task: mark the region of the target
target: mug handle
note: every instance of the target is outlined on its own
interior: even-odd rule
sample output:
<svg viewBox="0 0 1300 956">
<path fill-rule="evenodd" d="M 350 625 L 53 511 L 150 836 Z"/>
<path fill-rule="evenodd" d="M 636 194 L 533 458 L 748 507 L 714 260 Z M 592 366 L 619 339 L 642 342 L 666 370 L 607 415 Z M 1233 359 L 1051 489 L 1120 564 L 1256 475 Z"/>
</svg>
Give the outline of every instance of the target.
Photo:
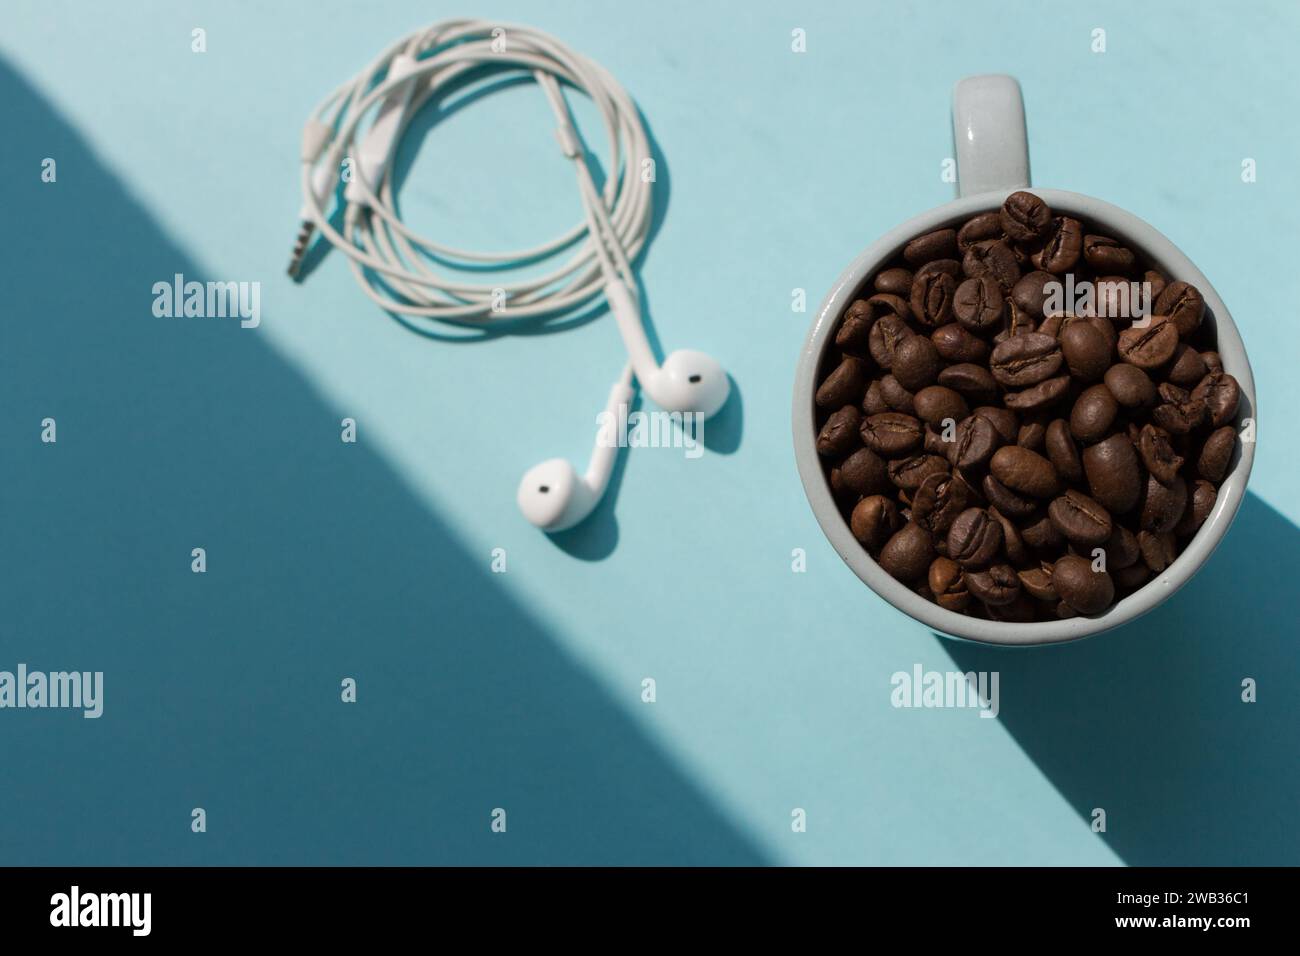
<svg viewBox="0 0 1300 956">
<path fill-rule="evenodd" d="M 998 74 L 966 77 L 954 86 L 952 114 L 957 167 L 957 188 L 959 197 L 1023 188 L 1030 185 L 1030 174 L 1026 122 L 1020 86 L 1013 76 Z"/>
</svg>

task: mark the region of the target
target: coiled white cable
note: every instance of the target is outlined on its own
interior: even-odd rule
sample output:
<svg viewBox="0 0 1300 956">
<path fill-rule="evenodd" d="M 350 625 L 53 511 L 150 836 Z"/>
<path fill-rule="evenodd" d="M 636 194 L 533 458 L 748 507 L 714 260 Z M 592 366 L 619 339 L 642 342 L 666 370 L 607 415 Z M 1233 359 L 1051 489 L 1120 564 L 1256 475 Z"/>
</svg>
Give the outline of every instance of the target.
<svg viewBox="0 0 1300 956">
<path fill-rule="evenodd" d="M 564 313 L 586 302 L 617 279 L 634 295 L 637 287 L 630 265 L 645 244 L 652 221 L 652 177 L 642 175 L 643 164 L 651 155 L 647 136 L 632 98 L 604 68 L 534 28 L 467 19 L 445 21 L 401 39 L 321 103 L 304 129 L 302 153 L 303 224 L 288 272 L 298 276 L 313 229 L 347 256 L 359 284 L 372 301 L 397 314 L 480 325 Z M 402 134 L 424 104 L 458 83 L 478 81 L 470 72 L 486 68 L 523 70 L 535 77 L 555 115 L 560 148 L 574 162 L 585 219 L 562 235 L 533 249 L 496 253 L 466 251 L 417 235 L 402 223 L 395 208 L 392 166 Z M 561 88 L 563 82 L 583 92 L 594 102 L 605 129 L 610 159 L 604 193 L 597 190 Z M 545 275 L 486 285 L 439 271 L 437 264 L 506 270 L 556 257 L 571 248 L 572 255 Z M 331 226 L 328 208 L 345 158 L 352 159 L 350 180 L 345 187 L 342 232 Z"/>
</svg>

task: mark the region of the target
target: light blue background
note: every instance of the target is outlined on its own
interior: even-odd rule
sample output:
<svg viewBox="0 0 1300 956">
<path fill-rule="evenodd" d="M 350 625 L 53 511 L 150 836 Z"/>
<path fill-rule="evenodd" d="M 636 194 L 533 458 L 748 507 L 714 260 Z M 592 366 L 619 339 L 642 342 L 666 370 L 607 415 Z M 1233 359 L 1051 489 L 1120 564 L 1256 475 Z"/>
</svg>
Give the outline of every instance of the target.
<svg viewBox="0 0 1300 956">
<path fill-rule="evenodd" d="M 1095 864 L 1300 862 L 1295 570 L 1300 554 L 1294 456 L 1296 376 L 1296 249 L 1300 226 L 1294 4 L 1100 3 L 930 4 L 552 3 L 75 3 L 6 3 L 0 35 L 5 240 L 0 358 L 3 568 L 0 668 L 105 670 L 105 715 L 0 711 L 0 863 L 502 863 Z M 1138 624 L 1073 647 L 1009 653 L 941 641 L 867 592 L 824 542 L 792 465 L 788 406 L 796 354 L 819 299 L 851 257 L 887 228 L 952 196 L 940 166 L 951 153 L 949 91 L 963 74 L 1013 72 L 1025 89 L 1035 183 L 1095 194 L 1145 217 L 1186 250 L 1230 305 L 1252 356 L 1263 423 L 1251 494 L 1228 540 L 1192 585 Z M 393 39 L 444 14 L 529 22 L 608 66 L 639 102 L 661 154 L 662 225 L 640 267 L 658 340 L 718 355 L 739 387 L 700 460 L 657 449 L 624 456 L 615 495 L 590 524 L 554 542 L 523 523 L 512 502 L 519 475 L 542 457 L 587 455 L 596 410 L 625 357 L 608 317 L 552 333 L 456 344 L 419 336 L 370 306 L 335 253 L 298 287 L 282 274 L 297 223 L 299 133 L 312 105 Z M 461 247 L 516 248 L 546 239 L 578 219 L 577 192 L 538 90 L 523 84 L 437 124 L 415 159 L 401 200 L 407 221 Z M 889 676 L 914 666 L 1001 671 L 1001 715 L 891 708 Z M 152 317 L 152 282 L 186 277 L 261 281 L 263 326 Z M 337 440 L 342 416 L 359 421 L 359 445 Z M 358 678 L 359 703 L 338 702 L 342 677 Z M 207 548 L 209 573 L 190 574 L 190 548 Z M 58 419 L 58 445 L 38 441 L 43 417 Z M 1242 678 L 1258 680 L 1259 703 L 1239 703 Z M 208 833 L 190 833 L 190 808 L 207 809 Z M 489 833 L 492 808 L 507 808 L 508 833 Z M 58 184 L 38 180 L 45 156 L 58 159 Z M 206 28 L 208 52 L 190 53 L 190 30 Z M 492 549 L 507 550 L 508 573 L 489 573 Z M 1107 833 L 1090 832 L 1092 808 L 1107 809 Z M 807 289 L 808 313 L 791 313 L 792 289 Z M 790 52 L 793 28 L 807 30 L 807 53 Z M 1258 161 L 1258 182 L 1241 183 L 1244 157 Z M 1107 52 L 1090 52 L 1092 28 L 1106 29 Z M 657 680 L 657 703 L 640 702 L 644 677 Z M 807 550 L 807 573 L 791 573 L 793 548 Z M 807 833 L 791 832 L 794 807 L 807 810 Z"/>
</svg>

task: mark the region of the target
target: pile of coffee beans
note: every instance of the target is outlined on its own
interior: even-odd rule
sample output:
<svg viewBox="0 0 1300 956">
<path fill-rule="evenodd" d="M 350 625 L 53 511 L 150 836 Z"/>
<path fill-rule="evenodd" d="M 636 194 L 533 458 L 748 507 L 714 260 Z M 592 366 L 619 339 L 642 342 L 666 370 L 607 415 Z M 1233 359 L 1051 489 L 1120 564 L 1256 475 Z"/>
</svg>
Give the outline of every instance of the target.
<svg viewBox="0 0 1300 956">
<path fill-rule="evenodd" d="M 1136 251 L 1081 220 L 1054 213 L 1040 197 L 1022 191 L 1011 194 L 1001 208 L 912 239 L 843 312 L 819 379 L 817 449 L 825 462 L 829 484 L 855 537 L 888 573 L 946 609 L 995 620 L 1019 622 L 1098 614 L 1166 569 L 1207 518 L 1236 449 L 1239 384 L 1221 367 L 1200 291 L 1148 267 Z"/>
</svg>

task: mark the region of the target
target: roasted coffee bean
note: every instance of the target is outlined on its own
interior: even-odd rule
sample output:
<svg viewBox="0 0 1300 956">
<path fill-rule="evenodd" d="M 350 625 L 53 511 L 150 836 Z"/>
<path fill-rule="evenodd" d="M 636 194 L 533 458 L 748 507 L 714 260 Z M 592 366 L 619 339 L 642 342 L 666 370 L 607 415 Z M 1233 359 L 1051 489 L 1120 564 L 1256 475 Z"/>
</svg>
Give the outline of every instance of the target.
<svg viewBox="0 0 1300 956">
<path fill-rule="evenodd" d="M 1220 483 L 1226 475 L 1236 447 L 1236 430 L 1229 425 L 1217 429 L 1208 436 L 1198 456 L 1196 468 L 1199 475 L 1204 479 L 1214 483 Z"/>
<path fill-rule="evenodd" d="M 953 467 L 965 470 L 973 470 L 985 466 L 1002 441 L 991 422 L 983 416 L 972 415 L 965 418 L 957 425 L 953 441 L 946 443 L 948 460 Z"/>
<path fill-rule="evenodd" d="M 1068 423 L 1063 419 L 1058 418 L 1051 421 L 1046 428 L 1044 440 L 1044 448 L 1048 458 L 1062 479 L 1074 483 L 1083 482 L 1084 475 L 1078 450 L 1070 431 Z"/>
<path fill-rule="evenodd" d="M 1009 392 L 1004 395 L 1004 402 L 1008 408 L 1020 411 L 1030 411 L 1049 407 L 1063 398 L 1069 389 L 1070 379 L 1068 375 L 1051 378 L 1018 392 Z"/>
<path fill-rule="evenodd" d="M 1152 573 L 1146 564 L 1140 561 L 1136 563 L 1121 569 L 1115 570 L 1112 576 L 1117 586 L 1126 590 L 1133 590 L 1140 587 L 1150 579 Z"/>
<path fill-rule="evenodd" d="M 916 415 L 931 426 L 940 427 L 947 418 L 957 423 L 969 414 L 967 403 L 958 392 L 944 386 L 935 385 L 924 388 L 916 394 L 914 401 Z"/>
<path fill-rule="evenodd" d="M 841 457 L 860 445 L 861 441 L 859 431 L 862 415 L 855 405 L 845 405 L 829 417 L 821 429 L 817 439 L 816 447 L 819 455 Z"/>
<path fill-rule="evenodd" d="M 1010 490 L 990 474 L 985 476 L 981 486 L 985 496 L 992 506 L 1004 514 L 1020 519 L 1030 516 L 1037 508 L 1037 503 L 1034 499 L 1022 496 Z"/>
<path fill-rule="evenodd" d="M 1136 263 L 1136 259 L 1132 251 L 1124 247 L 1116 240 L 1110 237 L 1094 235 L 1085 235 L 1083 241 L 1083 256 L 1088 265 L 1096 271 L 1103 274 L 1117 273 L 1128 275 Z"/>
<path fill-rule="evenodd" d="M 1040 452 L 1045 448 L 1046 424 L 1043 420 L 1030 420 L 1021 425 L 1018 431 L 1015 444 L 1021 447 Z"/>
<path fill-rule="evenodd" d="M 1164 276 L 1154 270 L 1149 270 L 1144 273 L 1143 280 L 1149 287 L 1149 297 L 1153 307 L 1167 286 L 1167 281 Z"/>
<path fill-rule="evenodd" d="M 990 471 L 1007 489 L 1025 496 L 1040 499 L 1055 497 L 1059 492 L 1060 486 L 1059 479 L 1050 461 L 1035 452 L 1019 446 L 1004 446 L 995 452 L 990 462 Z"/>
<path fill-rule="evenodd" d="M 972 334 L 957 323 L 949 323 L 934 330 L 931 334 L 931 339 L 941 357 L 947 361 L 958 363 L 984 363 L 989 353 L 989 347 L 986 342 Z"/>
<path fill-rule="evenodd" d="M 959 393 L 970 402 L 986 402 L 996 400 L 999 394 L 997 384 L 987 367 L 973 363 L 960 363 L 949 366 L 938 373 L 938 385 L 947 387 Z"/>
<path fill-rule="evenodd" d="M 913 274 L 910 270 L 903 268 L 891 268 L 883 271 L 877 275 L 874 281 L 874 287 L 877 292 L 895 295 L 905 300 L 909 298 Z"/>
<path fill-rule="evenodd" d="M 995 335 L 993 340 L 995 345 L 1011 337 L 1035 332 L 1037 324 L 1033 316 L 1026 312 L 1012 301 L 1007 301 L 1003 329 Z"/>
<path fill-rule="evenodd" d="M 863 447 L 857 449 L 840 464 L 838 471 L 840 484 L 848 491 L 856 495 L 865 496 L 885 493 L 891 490 L 886 463 L 877 453 L 868 448 Z"/>
<path fill-rule="evenodd" d="M 1185 343 L 1180 343 L 1176 348 L 1167 373 L 1167 377 L 1170 382 L 1183 388 L 1192 388 L 1204 378 L 1209 371 L 1200 353 Z"/>
<path fill-rule="evenodd" d="M 868 416 L 890 411 L 889 405 L 885 400 L 881 390 L 879 380 L 873 380 L 868 386 L 861 405 L 864 414 Z"/>
<path fill-rule="evenodd" d="M 1222 362 L 1219 353 L 1211 350 L 1202 352 L 1201 356 L 1206 365 L 1207 371 L 1211 371 L 1215 369 L 1222 369 Z"/>
<path fill-rule="evenodd" d="M 866 368 L 862 360 L 846 355 L 837 367 L 823 382 L 816 392 L 815 400 L 818 407 L 838 409 L 848 404 L 855 404 L 860 400 L 866 386 Z"/>
<path fill-rule="evenodd" d="M 1009 604 L 1003 605 L 994 605 L 980 604 L 991 620 L 1010 623 L 1026 623 L 1035 620 L 1036 609 L 1032 600 L 1021 594 Z"/>
<path fill-rule="evenodd" d="M 1141 492 L 1141 469 L 1137 454 L 1131 441 L 1125 434 L 1114 434 L 1102 441 L 1087 447 L 1082 453 L 1082 462 L 1092 497 L 1104 506 L 1114 516 L 1126 514 L 1136 506 Z"/>
<path fill-rule="evenodd" d="M 1111 349 L 1106 337 L 1095 325 L 1085 322 L 1071 322 L 1063 329 L 1059 337 L 1062 354 L 1071 375 L 1082 382 L 1094 382 L 1100 380 L 1111 366 Z"/>
<path fill-rule="evenodd" d="M 872 552 L 878 551 L 899 527 L 900 519 L 896 505 L 890 498 L 878 494 L 864 498 L 854 506 L 850 520 L 850 529 L 855 538 Z"/>
<path fill-rule="evenodd" d="M 1015 443 L 1019 425 L 1019 419 L 1016 413 L 1009 409 L 996 406 L 982 406 L 975 409 L 973 413 L 989 420 L 994 426 L 1004 443 Z"/>
<path fill-rule="evenodd" d="M 1025 569 L 1018 572 L 1018 576 L 1023 590 L 1035 599 L 1054 603 L 1058 601 L 1059 597 L 1052 583 L 1051 566 L 1044 564 L 1043 566 Z"/>
<path fill-rule="evenodd" d="M 1114 397 L 1104 384 L 1097 384 L 1089 387 L 1082 392 L 1072 407 L 1069 421 L 1071 435 L 1079 441 L 1088 444 L 1099 441 L 1109 433 L 1117 415 L 1119 407 Z"/>
<path fill-rule="evenodd" d="M 913 393 L 904 388 L 891 373 L 880 379 L 881 393 L 886 402 L 893 411 L 909 414 L 915 414 Z"/>
<path fill-rule="evenodd" d="M 1044 306 L 1049 297 L 1051 287 L 1059 285 L 1059 281 L 1053 274 L 1037 269 L 1021 277 L 1012 288 L 1011 299 L 1021 309 L 1035 319 L 1041 319 L 1044 315 Z"/>
<path fill-rule="evenodd" d="M 965 253 L 962 260 L 962 272 L 969 278 L 990 277 L 997 282 L 1004 296 L 1008 294 L 1020 276 L 1019 264 L 1013 251 L 1004 241 L 993 239 L 974 243 Z"/>
<path fill-rule="evenodd" d="M 1141 427 L 1137 444 L 1138 451 L 1143 464 L 1151 475 L 1162 484 L 1171 485 L 1185 460 L 1174 451 L 1169 439 L 1169 434 L 1159 427 L 1148 423 Z"/>
<path fill-rule="evenodd" d="M 1061 600 L 1080 614 L 1093 615 L 1102 612 L 1112 604 L 1114 599 L 1114 584 L 1107 571 L 1094 571 L 1090 561 L 1076 555 L 1067 555 L 1055 561 L 1052 574 L 1053 585 Z"/>
<path fill-rule="evenodd" d="M 890 460 L 887 465 L 890 480 L 897 486 L 906 491 L 915 492 L 926 478 L 936 473 L 947 474 L 949 469 L 948 461 L 940 456 L 921 453 L 900 459 Z"/>
<path fill-rule="evenodd" d="M 963 253 L 972 245 L 977 242 L 988 239 L 1001 238 L 1003 234 L 999 211 L 981 214 L 969 220 L 957 231 L 957 244 L 959 252 Z"/>
<path fill-rule="evenodd" d="M 1156 386 L 1143 370 L 1133 365 L 1121 363 L 1111 366 L 1104 375 L 1104 383 L 1121 406 L 1131 409 L 1153 405 L 1157 398 Z"/>
<path fill-rule="evenodd" d="M 1021 389 L 1038 384 L 1056 374 L 1063 362 L 1060 343 L 1050 335 L 1031 332 L 1009 338 L 993 349 L 990 358 L 990 371 L 997 382 L 1008 388 Z"/>
<path fill-rule="evenodd" d="M 1204 298 L 1196 287 L 1183 281 L 1175 281 L 1167 286 L 1157 299 L 1155 307 L 1157 314 L 1167 316 L 1177 329 L 1181 337 L 1186 338 L 1192 335 L 1201 324 L 1205 309 Z"/>
<path fill-rule="evenodd" d="M 1004 297 L 996 280 L 988 276 L 963 280 L 955 290 L 953 302 L 953 315 L 962 327 L 973 332 L 984 333 L 999 327 L 1004 315 Z"/>
<path fill-rule="evenodd" d="M 1048 509 L 1049 518 L 1058 531 L 1073 544 L 1089 548 L 1103 544 L 1110 538 L 1113 531 L 1112 519 L 1108 511 L 1096 501 L 1080 492 L 1070 489 L 1063 495 L 1053 500 Z"/>
<path fill-rule="evenodd" d="M 923 440 L 923 450 L 928 453 L 947 457 L 950 441 L 945 441 L 941 432 L 926 423 L 924 427 Z"/>
<path fill-rule="evenodd" d="M 904 339 L 914 334 L 902 317 L 890 314 L 879 317 L 871 327 L 868 338 L 868 346 L 871 357 L 881 369 L 889 370 L 898 344 Z"/>
<path fill-rule="evenodd" d="M 917 282 L 927 276 L 934 274 L 942 274 L 947 275 L 959 282 L 962 276 L 961 263 L 955 259 L 938 259 L 929 262 L 917 269 L 913 277 L 913 289 Z"/>
<path fill-rule="evenodd" d="M 895 412 L 886 412 L 868 416 L 862 421 L 860 430 L 863 443 L 874 452 L 886 458 L 896 458 L 913 451 L 922 446 L 923 432 L 921 422 L 913 416 Z"/>
<path fill-rule="evenodd" d="M 999 215 L 1002 228 L 1009 237 L 1018 242 L 1027 242 L 1043 236 L 1051 225 L 1051 210 L 1043 200 L 1034 194 L 1024 191 L 1017 191 L 1009 195 L 1002 205 Z"/>
<path fill-rule="evenodd" d="M 1156 424 L 1172 434 L 1183 435 L 1198 427 L 1206 418 L 1206 405 L 1205 400 L 1169 383 L 1162 383 L 1158 388 L 1158 394 L 1161 401 L 1152 411 L 1152 417 Z"/>
<path fill-rule="evenodd" d="M 916 490 L 912 502 L 912 519 L 932 534 L 945 534 L 958 515 L 972 504 L 975 498 L 973 490 L 961 477 L 943 472 L 937 472 L 927 477 Z"/>
<path fill-rule="evenodd" d="M 925 575 L 936 555 L 930 534 L 915 523 L 908 522 L 887 541 L 880 553 L 879 563 L 886 572 L 897 579 L 906 582 L 913 582 Z"/>
<path fill-rule="evenodd" d="M 1119 322 L 1139 318 L 1151 313 L 1151 303 L 1142 298 L 1140 283 L 1136 286 L 1128 278 L 1120 276 L 1104 276 L 1095 281 L 1095 303 L 1093 311 L 1096 316 Z"/>
<path fill-rule="evenodd" d="M 1140 528 L 1157 534 L 1172 531 L 1182 517 L 1187 504 L 1187 490 L 1185 480 L 1176 474 L 1173 482 L 1168 485 L 1162 483 L 1153 476 L 1148 476 L 1139 522 Z"/>
<path fill-rule="evenodd" d="M 1118 339 L 1118 350 L 1122 360 L 1147 371 L 1160 367 L 1171 359 L 1178 343 L 1177 328 L 1163 316 L 1151 316 L 1144 327 L 1131 327 L 1120 332 Z"/>
<path fill-rule="evenodd" d="M 1240 400 L 1240 388 L 1235 378 L 1219 368 L 1207 373 L 1191 393 L 1192 400 L 1201 402 L 1205 405 L 1207 417 L 1211 426 L 1217 428 L 1225 425 L 1236 416 Z"/>
<path fill-rule="evenodd" d="M 1042 247 L 1031 256 L 1031 263 L 1035 268 L 1055 274 L 1063 274 L 1073 269 L 1078 262 L 1083 248 L 1083 231 L 1081 223 L 1077 220 L 1066 216 L 1060 216 L 1053 219 L 1047 231 L 1047 237 Z"/>
<path fill-rule="evenodd" d="M 1060 550 L 1065 540 L 1059 531 L 1051 521 L 1047 514 L 1037 511 L 1023 522 L 1021 532 L 1024 542 L 1031 547 L 1041 552 L 1048 553 Z"/>
<path fill-rule="evenodd" d="M 1107 567 L 1111 570 L 1121 569 L 1129 566 L 1140 560 L 1141 556 L 1137 535 L 1121 525 L 1115 524 L 1112 534 L 1104 546 Z"/>
<path fill-rule="evenodd" d="M 1217 500 L 1217 489 L 1208 481 L 1199 479 L 1194 482 L 1189 494 L 1190 500 L 1181 520 L 1175 530 L 1176 536 L 1189 537 L 1195 534 L 1208 518 Z"/>
<path fill-rule="evenodd" d="M 1176 542 L 1174 536 L 1170 533 L 1159 533 L 1143 530 L 1137 534 L 1139 547 L 1143 561 L 1150 570 L 1157 574 L 1161 573 L 1172 563 L 1176 556 Z"/>
<path fill-rule="evenodd" d="M 948 556 L 959 563 L 965 569 L 983 568 L 996 557 L 1002 545 L 1002 531 L 1000 523 L 991 517 L 984 509 L 973 507 L 963 512 L 955 519 L 948 532 L 947 539 Z"/>
<path fill-rule="evenodd" d="M 939 354 L 932 341 L 927 337 L 919 335 L 913 335 L 900 342 L 895 350 L 891 372 L 895 378 L 908 390 L 914 392 L 934 383 L 941 365 Z"/>
<path fill-rule="evenodd" d="M 1006 564 L 994 564 L 985 570 L 963 572 L 968 592 L 988 606 L 1001 606 L 1011 604 L 1020 594 L 1020 580 L 1013 568 Z"/>
<path fill-rule="evenodd" d="M 946 557 L 936 557 L 928 569 L 928 584 L 936 603 L 949 611 L 960 611 L 969 606 L 971 598 L 965 582 L 962 570 L 956 562 Z"/>
<path fill-rule="evenodd" d="M 989 513 L 1002 527 L 1003 539 L 1002 549 L 1004 554 L 1013 565 L 1022 565 L 1030 560 L 1027 547 L 1015 523 L 1008 517 L 1000 513 L 996 508 L 991 506 L 987 509 Z"/>
<path fill-rule="evenodd" d="M 936 327 L 946 324 L 953 318 L 953 300 L 957 284 L 953 277 L 943 272 L 917 273 L 913 281 L 910 300 L 911 311 L 918 322 L 925 326 Z"/>
<path fill-rule="evenodd" d="M 940 229 L 917 238 L 908 243 L 903 250 L 903 257 L 910 264 L 916 267 L 937 259 L 952 258 L 957 254 L 956 231 L 952 229 Z"/>
<path fill-rule="evenodd" d="M 835 345 L 842 350 L 860 351 L 866 348 L 869 332 L 875 318 L 871 305 L 865 300 L 859 299 L 850 304 L 835 335 Z"/>
</svg>

